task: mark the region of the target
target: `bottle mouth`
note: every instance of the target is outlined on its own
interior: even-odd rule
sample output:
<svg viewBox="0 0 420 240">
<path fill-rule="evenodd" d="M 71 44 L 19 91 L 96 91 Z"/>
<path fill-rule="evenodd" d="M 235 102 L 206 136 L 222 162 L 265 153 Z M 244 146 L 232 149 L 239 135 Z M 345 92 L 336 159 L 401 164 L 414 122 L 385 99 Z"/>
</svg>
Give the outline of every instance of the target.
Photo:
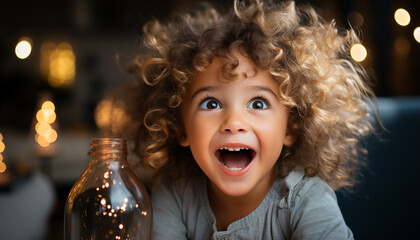
<svg viewBox="0 0 420 240">
<path fill-rule="evenodd" d="M 94 157 L 111 155 L 116 154 L 120 156 L 124 156 L 124 158 L 127 154 L 127 140 L 123 138 L 92 138 L 90 144 L 91 148 L 89 152 L 88 153 L 89 156 Z"/>
<path fill-rule="evenodd" d="M 107 138 L 103 137 L 105 138 L 92 138 L 91 141 L 91 146 L 97 144 L 107 144 L 105 145 L 113 144 L 121 146 L 126 147 L 127 141 L 126 139 L 122 138 Z"/>
</svg>

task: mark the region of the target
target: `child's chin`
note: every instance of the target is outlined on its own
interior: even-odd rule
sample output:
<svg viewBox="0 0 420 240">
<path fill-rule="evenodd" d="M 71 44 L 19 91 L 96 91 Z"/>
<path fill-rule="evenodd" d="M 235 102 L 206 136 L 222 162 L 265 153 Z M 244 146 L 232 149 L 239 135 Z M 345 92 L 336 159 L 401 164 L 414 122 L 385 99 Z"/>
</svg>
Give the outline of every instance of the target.
<svg viewBox="0 0 420 240">
<path fill-rule="evenodd" d="M 251 185 L 243 182 L 239 183 L 224 183 L 223 186 L 218 186 L 219 189 L 225 194 L 232 197 L 239 197 L 247 195 L 253 188 Z"/>
</svg>

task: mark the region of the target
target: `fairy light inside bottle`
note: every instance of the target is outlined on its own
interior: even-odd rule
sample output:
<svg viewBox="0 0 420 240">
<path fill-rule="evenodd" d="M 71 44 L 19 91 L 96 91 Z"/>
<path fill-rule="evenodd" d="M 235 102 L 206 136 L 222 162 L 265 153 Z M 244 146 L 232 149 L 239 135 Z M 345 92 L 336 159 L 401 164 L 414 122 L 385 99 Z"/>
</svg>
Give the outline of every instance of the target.
<svg viewBox="0 0 420 240">
<path fill-rule="evenodd" d="M 81 179 L 87 182 L 80 181 L 76 183 L 68 197 L 76 194 L 75 200 L 79 195 L 84 201 L 69 200 L 75 203 L 79 203 L 71 208 L 66 206 L 66 216 L 74 216 L 76 219 L 73 229 L 71 224 L 66 226 L 66 236 L 70 234 L 69 239 L 150 239 L 151 233 L 151 215 L 146 213 L 151 212 L 151 206 L 147 191 L 141 183 L 137 179 L 136 175 L 130 168 L 126 160 L 127 152 L 126 142 L 118 139 L 96 139 L 91 141 L 91 149 L 89 153 L 91 159 L 88 168 L 85 172 L 89 177 L 82 175 Z M 73 238 L 71 233 L 67 234 L 70 231 L 80 234 Z M 78 212 L 86 212 L 85 216 L 79 216 Z M 76 193 L 72 193 L 73 189 L 81 190 Z M 66 220 L 72 221 L 70 217 L 66 217 Z M 137 197 L 138 193 L 143 193 Z"/>
</svg>

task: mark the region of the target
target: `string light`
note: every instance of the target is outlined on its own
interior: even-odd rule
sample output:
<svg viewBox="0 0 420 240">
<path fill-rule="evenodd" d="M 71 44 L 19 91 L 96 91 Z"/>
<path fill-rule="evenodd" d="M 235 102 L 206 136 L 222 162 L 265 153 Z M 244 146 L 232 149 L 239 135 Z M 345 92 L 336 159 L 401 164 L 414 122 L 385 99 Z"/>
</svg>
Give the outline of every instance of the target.
<svg viewBox="0 0 420 240">
<path fill-rule="evenodd" d="M 41 71 L 47 78 L 50 85 L 54 87 L 58 87 L 67 86 L 73 83 L 75 79 L 76 68 L 75 59 L 76 59 L 72 47 L 69 43 L 64 42 L 56 45 L 52 42 L 47 42 L 42 45 L 41 50 Z"/>
<path fill-rule="evenodd" d="M 4 173 L 6 171 L 7 167 L 5 163 L 3 161 L 3 157 L 2 153 L 4 152 L 5 148 L 5 144 L 3 142 L 3 136 L 0 132 L 0 173 Z"/>
<path fill-rule="evenodd" d="M 1 133 L 0 134 L 0 153 L 1 153 L 5 150 L 5 146 L 3 142 L 3 137 Z"/>
<path fill-rule="evenodd" d="M 413 32 L 414 37 L 416 41 L 420 43 L 420 27 L 416 27 L 414 31 Z"/>
<path fill-rule="evenodd" d="M 353 28 L 361 27 L 362 26 L 364 22 L 364 18 L 363 15 L 358 12 L 352 12 L 350 13 L 349 13 L 347 18 L 349 22 Z"/>
<path fill-rule="evenodd" d="M 104 238 L 115 239 L 125 239 L 130 240 L 129 227 L 123 223 L 120 222 L 120 219 L 123 219 L 127 213 L 127 211 L 129 215 L 133 211 L 141 211 L 142 216 L 148 216 L 150 212 L 143 210 L 139 209 L 139 204 L 134 204 L 133 199 L 129 197 L 115 198 L 107 199 L 105 194 L 101 194 L 102 191 L 100 187 L 96 187 L 96 191 L 94 199 L 95 203 L 94 204 L 98 207 L 94 215 L 100 219 L 106 219 L 112 223 L 114 227 L 108 230 L 104 229 L 107 233 Z M 103 176 L 102 183 L 103 183 L 102 188 L 111 188 L 110 182 L 116 183 L 115 174 L 112 170 L 108 169 L 103 172 L 104 173 L 99 176 Z M 141 227 L 141 223 L 137 223 L 137 227 Z"/>
<path fill-rule="evenodd" d="M 95 110 L 94 117 L 95 122 L 99 129 L 104 130 L 109 130 L 114 133 L 118 132 L 125 126 L 129 123 L 129 117 L 125 110 L 125 106 L 123 102 L 115 102 L 106 99 L 99 102 Z"/>
<path fill-rule="evenodd" d="M 5 172 L 7 168 L 6 164 L 2 161 L 0 163 L 0 173 L 4 173 Z"/>
<path fill-rule="evenodd" d="M 394 45 L 395 51 L 400 55 L 407 55 L 410 51 L 410 44 L 408 40 L 406 38 L 402 37 L 399 37 L 395 40 Z"/>
<path fill-rule="evenodd" d="M 367 51 L 365 47 L 361 44 L 357 43 L 359 44 L 353 44 L 350 50 L 351 58 L 352 56 L 353 60 L 358 61 L 356 62 L 361 62 L 365 60 L 367 56 Z"/>
<path fill-rule="evenodd" d="M 36 113 L 37 124 L 35 125 L 35 129 L 36 133 L 35 138 L 36 142 L 42 147 L 46 147 L 57 140 L 58 135 L 51 125 L 55 122 L 56 118 L 55 109 L 55 105 L 50 101 L 45 101 L 42 105 L 40 110 Z"/>
<path fill-rule="evenodd" d="M 395 11 L 394 16 L 396 23 L 402 26 L 407 26 L 410 22 L 410 15 L 407 10 L 403 9 L 404 8 L 400 8 Z"/>
<path fill-rule="evenodd" d="M 30 55 L 32 48 L 31 43 L 27 40 L 26 39 L 28 38 L 23 38 L 25 39 L 20 40 L 16 46 L 15 48 L 15 52 L 16 56 L 20 59 L 26 59 Z"/>
</svg>

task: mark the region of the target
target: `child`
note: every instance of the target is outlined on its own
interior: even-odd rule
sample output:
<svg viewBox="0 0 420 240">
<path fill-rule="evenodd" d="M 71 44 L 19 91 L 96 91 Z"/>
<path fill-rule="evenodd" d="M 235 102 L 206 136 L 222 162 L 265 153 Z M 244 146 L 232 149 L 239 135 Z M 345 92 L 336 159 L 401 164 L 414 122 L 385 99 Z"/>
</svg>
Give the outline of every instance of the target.
<svg viewBox="0 0 420 240">
<path fill-rule="evenodd" d="M 143 26 L 145 51 L 137 57 L 132 71 L 141 81 L 140 87 L 131 89 L 138 95 L 131 99 L 132 119 L 139 119 L 136 134 L 136 151 L 144 162 L 156 169 L 157 180 L 152 192 L 154 239 L 353 239 L 352 233 L 346 225 L 338 207 L 334 190 L 353 185 L 360 151 L 359 140 L 373 130 L 367 118 L 367 103 L 374 94 L 365 82 L 363 69 L 348 57 L 350 45 L 358 41 L 353 30 L 343 33 L 335 27 L 334 22 L 326 24 L 311 7 L 295 7 L 294 2 L 278 3 L 257 0 L 249 2 L 235 0 L 233 10 L 226 14 L 221 14 L 211 8 L 191 14 L 180 15 L 167 23 L 153 21 Z"/>
</svg>

